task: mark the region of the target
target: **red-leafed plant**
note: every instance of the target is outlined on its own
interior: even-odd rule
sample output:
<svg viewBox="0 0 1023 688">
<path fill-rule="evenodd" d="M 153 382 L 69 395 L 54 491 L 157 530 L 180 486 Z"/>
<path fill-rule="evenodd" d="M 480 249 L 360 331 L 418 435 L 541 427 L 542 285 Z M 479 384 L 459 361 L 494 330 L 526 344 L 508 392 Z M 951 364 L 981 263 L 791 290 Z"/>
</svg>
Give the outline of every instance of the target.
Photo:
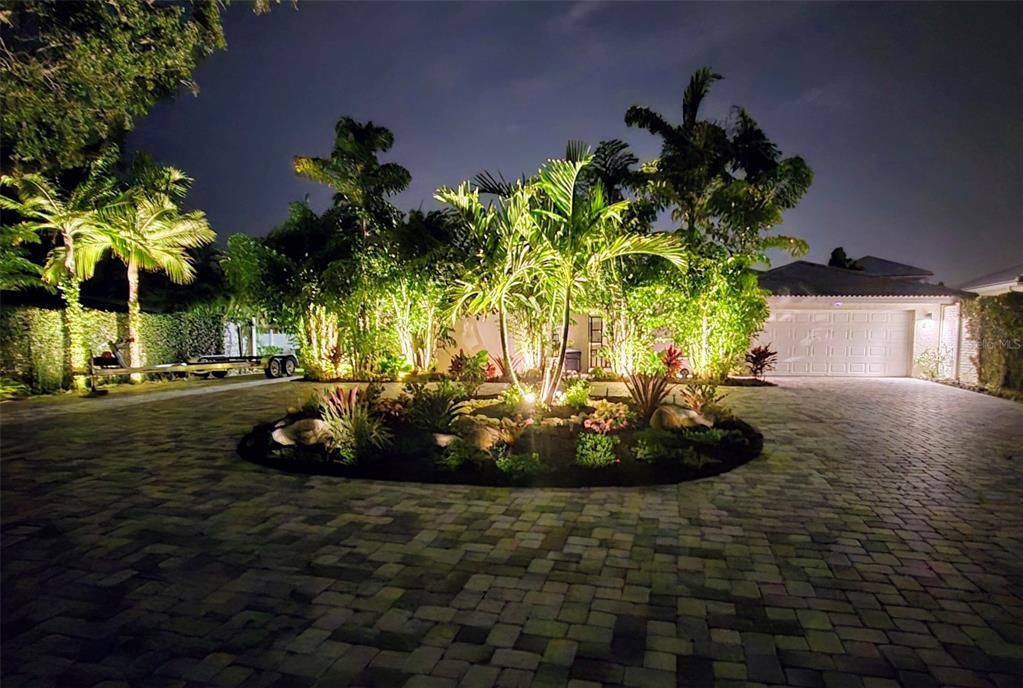
<svg viewBox="0 0 1023 688">
<path fill-rule="evenodd" d="M 667 372 L 669 378 L 677 378 L 683 369 L 684 363 L 684 358 L 682 350 L 672 344 L 662 352 L 661 361 Z"/>
<path fill-rule="evenodd" d="M 764 374 L 775 367 L 777 356 L 777 352 L 770 349 L 770 344 L 753 347 L 746 355 L 745 359 L 750 371 L 754 378 L 759 380 L 763 378 Z"/>
</svg>

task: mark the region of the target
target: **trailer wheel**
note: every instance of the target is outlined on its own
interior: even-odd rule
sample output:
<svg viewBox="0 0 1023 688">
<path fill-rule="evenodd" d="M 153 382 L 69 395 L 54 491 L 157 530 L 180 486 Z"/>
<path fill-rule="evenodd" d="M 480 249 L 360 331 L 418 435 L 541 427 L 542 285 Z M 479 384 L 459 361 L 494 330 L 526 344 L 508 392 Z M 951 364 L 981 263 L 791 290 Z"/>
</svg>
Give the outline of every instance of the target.
<svg viewBox="0 0 1023 688">
<path fill-rule="evenodd" d="M 201 379 L 208 379 L 211 373 L 207 372 L 202 372 L 200 373 L 194 373 L 195 376 Z"/>
<path fill-rule="evenodd" d="M 296 368 L 296 362 L 294 358 L 290 356 L 284 359 L 284 372 L 285 376 L 293 376 Z"/>
<path fill-rule="evenodd" d="M 266 377 L 271 378 L 279 378 L 281 375 L 281 368 L 282 370 L 281 362 L 279 358 L 274 357 L 269 360 L 265 372 Z"/>
<path fill-rule="evenodd" d="M 212 371 L 211 373 L 214 378 L 221 379 L 225 378 L 228 374 L 228 371 L 224 370 L 219 370 L 217 371 Z"/>
</svg>

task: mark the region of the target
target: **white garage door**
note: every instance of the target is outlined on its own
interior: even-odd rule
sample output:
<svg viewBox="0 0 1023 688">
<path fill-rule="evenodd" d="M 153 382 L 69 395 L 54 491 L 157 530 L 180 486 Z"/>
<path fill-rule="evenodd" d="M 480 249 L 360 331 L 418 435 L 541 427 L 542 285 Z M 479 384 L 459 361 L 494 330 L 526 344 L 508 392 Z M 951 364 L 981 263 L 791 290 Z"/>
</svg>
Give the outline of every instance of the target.
<svg viewBox="0 0 1023 688">
<path fill-rule="evenodd" d="M 859 376 L 905 376 L 909 375 L 912 344 L 913 311 L 772 310 L 764 331 L 758 338 L 760 343 L 769 344 L 779 353 L 774 375 Z"/>
</svg>

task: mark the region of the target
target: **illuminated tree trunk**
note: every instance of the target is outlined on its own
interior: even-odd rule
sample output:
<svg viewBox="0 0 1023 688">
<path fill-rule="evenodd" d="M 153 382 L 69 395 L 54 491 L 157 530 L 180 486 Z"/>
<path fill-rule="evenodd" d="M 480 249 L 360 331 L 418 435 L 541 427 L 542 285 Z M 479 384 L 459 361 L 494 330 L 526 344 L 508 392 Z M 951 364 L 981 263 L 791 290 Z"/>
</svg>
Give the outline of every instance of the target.
<svg viewBox="0 0 1023 688">
<path fill-rule="evenodd" d="M 304 340 L 301 353 L 303 367 L 308 378 L 315 380 L 332 380 L 341 377 L 341 367 L 340 330 L 336 313 L 331 312 L 323 306 L 313 305 L 308 308 L 302 320 L 301 329 Z"/>
<path fill-rule="evenodd" d="M 498 309 L 500 337 L 500 342 L 502 350 L 502 358 L 504 370 L 509 377 L 510 382 L 517 388 L 521 386 L 515 370 L 510 352 L 507 316 L 505 309 L 503 307 Z"/>
<path fill-rule="evenodd" d="M 139 273 L 137 264 L 133 261 L 129 261 L 127 268 L 128 292 L 128 304 L 127 329 L 129 356 L 129 365 L 134 368 L 143 367 L 139 338 L 139 328 L 140 310 L 138 288 Z M 142 374 L 135 373 L 130 376 L 132 383 L 142 382 Z"/>
<path fill-rule="evenodd" d="M 572 282 L 570 279 L 566 289 L 561 338 L 557 360 L 553 375 L 549 378 L 545 377 L 545 383 L 543 393 L 543 402 L 549 406 L 553 401 L 555 393 L 559 385 L 563 373 L 565 360 L 567 352 L 568 337 L 571 319 L 571 300 Z"/>
<path fill-rule="evenodd" d="M 84 315 L 80 300 L 80 283 L 76 275 L 76 269 L 74 239 L 70 232 L 61 232 L 61 239 L 65 248 L 64 267 L 65 277 L 59 286 L 65 305 L 64 311 L 67 353 L 66 357 L 67 371 L 67 379 L 72 389 L 80 391 L 86 389 L 86 377 L 80 373 L 86 372 L 88 363 L 84 332 Z"/>
<path fill-rule="evenodd" d="M 83 373 L 88 370 L 88 353 L 84 333 L 84 312 L 80 302 L 80 283 L 73 276 L 64 280 L 59 286 L 65 305 L 64 314 L 67 343 L 67 354 L 66 359 L 68 374 L 68 379 L 73 389 L 80 391 L 86 389 L 86 378 Z"/>
</svg>

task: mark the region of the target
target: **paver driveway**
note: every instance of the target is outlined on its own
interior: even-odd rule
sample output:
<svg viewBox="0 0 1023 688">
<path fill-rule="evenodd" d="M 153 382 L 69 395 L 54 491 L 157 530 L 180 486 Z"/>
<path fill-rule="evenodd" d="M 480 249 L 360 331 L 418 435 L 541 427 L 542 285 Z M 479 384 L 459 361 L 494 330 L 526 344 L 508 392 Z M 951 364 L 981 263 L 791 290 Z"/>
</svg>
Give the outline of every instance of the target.
<svg viewBox="0 0 1023 688">
<path fill-rule="evenodd" d="M 729 402 L 766 432 L 768 455 L 717 479 L 650 489 L 520 490 L 404 485 L 285 475 L 240 462 L 232 452 L 239 435 L 256 421 L 270 418 L 305 386 L 290 383 L 142 403 L 129 407 L 26 419 L 11 411 L 3 430 L 3 685 L 163 685 L 282 686 L 695 685 L 755 683 L 841 686 L 1020 685 L 1023 680 L 1023 406 L 921 381 L 885 381 L 791 381 L 776 389 L 733 389 Z"/>
</svg>

